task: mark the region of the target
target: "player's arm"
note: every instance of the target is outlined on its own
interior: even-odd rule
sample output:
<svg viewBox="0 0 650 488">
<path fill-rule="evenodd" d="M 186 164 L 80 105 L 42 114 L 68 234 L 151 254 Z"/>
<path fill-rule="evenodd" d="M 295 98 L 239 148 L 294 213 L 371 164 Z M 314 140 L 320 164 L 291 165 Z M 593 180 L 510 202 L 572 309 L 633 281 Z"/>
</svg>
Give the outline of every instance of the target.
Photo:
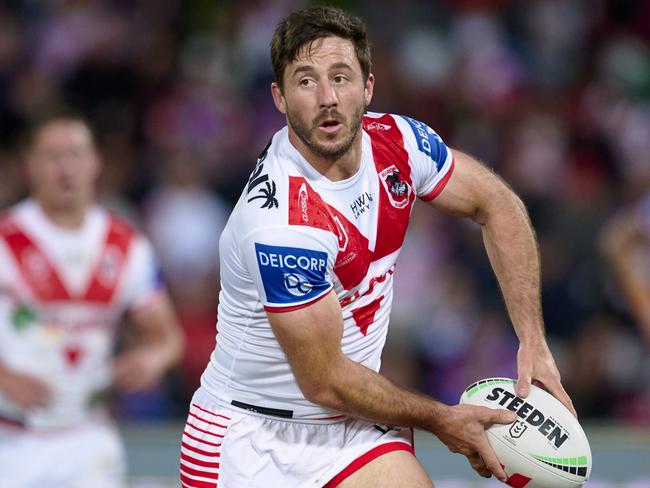
<svg viewBox="0 0 650 488">
<path fill-rule="evenodd" d="M 48 385 L 41 380 L 31 375 L 13 370 L 0 362 L 0 392 L 6 396 L 9 400 L 19 407 L 24 409 L 28 409 L 45 406 L 49 403 L 52 393 Z"/>
<path fill-rule="evenodd" d="M 500 479 L 505 480 L 505 475 L 485 436 L 484 426 L 495 423 L 511 423 L 516 416 L 507 410 L 495 410 L 467 405 L 450 407 L 425 396 L 397 387 L 384 377 L 348 358 L 341 350 L 341 342 L 343 326 L 340 306 L 334 292 L 329 292 L 324 298 L 302 309 L 281 313 L 267 313 L 272 328 L 287 357 L 297 382 L 306 398 L 313 402 L 348 414 L 384 424 L 414 426 L 433 432 L 454 452 L 465 454 L 474 468 L 484 477 L 493 473 Z"/>
<path fill-rule="evenodd" d="M 453 214 L 470 218 L 482 226 L 484 243 L 491 264 L 500 286 L 510 318 L 520 342 L 518 354 L 518 376 L 517 393 L 527 397 L 532 379 L 540 382 L 576 415 L 572 402 L 562 386 L 556 365 L 546 342 L 541 308 L 539 251 L 534 233 L 524 204 L 498 176 L 474 159 L 460 151 L 452 150 L 455 163 L 454 173 L 443 190 L 431 203 L 434 207 Z"/>
<path fill-rule="evenodd" d="M 631 211 L 626 211 L 616 216 L 607 224 L 602 233 L 600 246 L 603 253 L 608 259 L 615 274 L 623 294 L 635 319 L 639 326 L 647 344 L 650 348 L 650 278 L 648 274 L 648 262 L 650 258 L 650 237 L 641 229 L 636 213 Z"/>
<path fill-rule="evenodd" d="M 179 361 L 184 347 L 184 339 L 173 310 L 170 299 L 166 293 L 160 292 L 159 296 L 149 303 L 129 312 L 129 324 L 133 337 L 133 341 L 115 360 L 113 372 L 114 376 L 114 386 L 124 391 L 130 392 L 150 388 L 158 382 L 164 373 Z"/>
</svg>

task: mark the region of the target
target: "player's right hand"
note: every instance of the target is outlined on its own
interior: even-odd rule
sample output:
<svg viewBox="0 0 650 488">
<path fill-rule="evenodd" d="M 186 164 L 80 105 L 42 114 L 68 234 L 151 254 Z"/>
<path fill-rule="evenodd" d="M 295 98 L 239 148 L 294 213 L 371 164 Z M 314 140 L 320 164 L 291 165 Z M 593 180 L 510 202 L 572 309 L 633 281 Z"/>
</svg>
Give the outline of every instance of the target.
<svg viewBox="0 0 650 488">
<path fill-rule="evenodd" d="M 0 390 L 7 396 L 9 400 L 22 409 L 28 409 L 47 406 L 51 398 L 51 390 L 43 381 L 31 375 L 10 370 L 3 368 L 0 372 Z"/>
<path fill-rule="evenodd" d="M 449 406 L 444 418 L 434 434 L 453 452 L 465 455 L 473 469 L 477 471 L 480 476 L 488 478 L 493 475 L 503 482 L 507 482 L 507 477 L 503 469 L 487 439 L 485 429 L 494 424 L 508 424 L 514 422 L 518 416 L 513 412 L 503 409 L 498 409 L 469 405 Z"/>
</svg>

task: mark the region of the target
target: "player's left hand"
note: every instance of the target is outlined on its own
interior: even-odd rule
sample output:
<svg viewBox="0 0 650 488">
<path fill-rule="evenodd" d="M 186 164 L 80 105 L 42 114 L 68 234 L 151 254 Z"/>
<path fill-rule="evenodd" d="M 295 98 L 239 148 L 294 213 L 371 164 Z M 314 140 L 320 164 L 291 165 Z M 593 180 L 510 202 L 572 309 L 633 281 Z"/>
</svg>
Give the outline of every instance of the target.
<svg viewBox="0 0 650 488">
<path fill-rule="evenodd" d="M 523 398 L 527 397 L 530 391 L 530 386 L 533 381 L 539 383 L 569 409 L 572 414 L 577 418 L 577 414 L 571 400 L 562 385 L 560 375 L 552 355 L 545 340 L 540 341 L 528 344 L 521 343 L 517 354 L 518 374 L 518 378 L 516 389 L 517 395 Z"/>
<path fill-rule="evenodd" d="M 121 354 L 115 359 L 113 367 L 113 386 L 119 390 L 128 393 L 152 388 L 159 381 L 165 370 L 165 365 L 158 350 L 152 348 L 141 347 L 130 350 L 128 350 Z"/>
</svg>

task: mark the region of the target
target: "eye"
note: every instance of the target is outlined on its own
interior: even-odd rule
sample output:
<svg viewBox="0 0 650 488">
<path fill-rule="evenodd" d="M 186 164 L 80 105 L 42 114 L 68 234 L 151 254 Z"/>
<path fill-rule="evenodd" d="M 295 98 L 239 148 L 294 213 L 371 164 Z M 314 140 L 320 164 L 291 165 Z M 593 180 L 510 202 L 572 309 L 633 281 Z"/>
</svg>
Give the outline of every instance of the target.
<svg viewBox="0 0 650 488">
<path fill-rule="evenodd" d="M 309 78 L 304 78 L 299 81 L 300 86 L 305 87 L 309 87 L 313 85 L 314 82 L 315 81 Z"/>
<path fill-rule="evenodd" d="M 341 84 L 347 81 L 348 81 L 347 77 L 343 75 L 336 75 L 333 79 L 333 81 L 337 84 Z"/>
</svg>

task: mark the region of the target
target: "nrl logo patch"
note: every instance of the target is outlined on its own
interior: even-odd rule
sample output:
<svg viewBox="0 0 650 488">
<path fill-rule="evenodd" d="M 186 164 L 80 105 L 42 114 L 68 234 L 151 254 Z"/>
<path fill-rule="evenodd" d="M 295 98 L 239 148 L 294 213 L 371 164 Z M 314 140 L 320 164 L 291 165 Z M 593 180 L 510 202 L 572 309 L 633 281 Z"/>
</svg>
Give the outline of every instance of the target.
<svg viewBox="0 0 650 488">
<path fill-rule="evenodd" d="M 509 430 L 509 433 L 512 438 L 517 438 L 521 437 L 526 430 L 527 429 L 527 425 L 522 421 L 517 421 L 512 424 Z"/>
<path fill-rule="evenodd" d="M 405 180 L 398 169 L 393 165 L 383 171 L 379 175 L 382 183 L 389 197 L 392 206 L 396 208 L 403 208 L 408 205 L 412 191 L 411 186 Z"/>
</svg>

